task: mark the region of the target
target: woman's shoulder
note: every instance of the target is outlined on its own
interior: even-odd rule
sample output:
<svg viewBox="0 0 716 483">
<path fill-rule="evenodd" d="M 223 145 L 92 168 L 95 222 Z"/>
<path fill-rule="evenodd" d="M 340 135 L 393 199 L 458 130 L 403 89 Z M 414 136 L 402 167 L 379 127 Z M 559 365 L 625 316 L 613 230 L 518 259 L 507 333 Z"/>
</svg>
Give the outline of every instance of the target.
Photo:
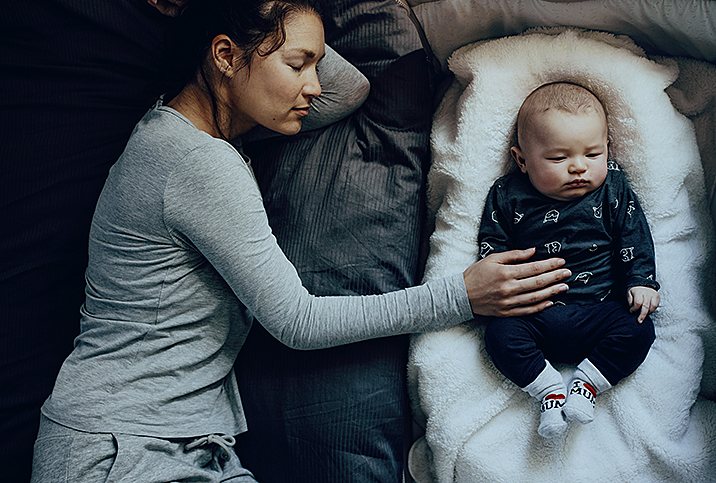
<svg viewBox="0 0 716 483">
<path fill-rule="evenodd" d="M 236 149 L 228 142 L 213 137 L 207 133 L 196 128 L 188 119 L 172 108 L 156 104 L 142 119 L 137 125 L 128 145 L 142 152 L 144 158 L 150 159 L 166 170 L 170 170 L 179 166 L 189 164 L 188 168 L 201 169 L 212 167 L 219 169 L 223 167 L 246 164 Z"/>
</svg>

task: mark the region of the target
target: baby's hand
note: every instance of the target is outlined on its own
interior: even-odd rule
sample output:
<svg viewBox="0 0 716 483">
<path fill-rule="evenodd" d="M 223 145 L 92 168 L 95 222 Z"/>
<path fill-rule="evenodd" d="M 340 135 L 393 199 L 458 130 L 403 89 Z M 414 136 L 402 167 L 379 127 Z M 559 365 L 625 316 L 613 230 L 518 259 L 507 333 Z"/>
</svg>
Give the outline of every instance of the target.
<svg viewBox="0 0 716 483">
<path fill-rule="evenodd" d="M 638 319 L 638 323 L 641 323 L 645 320 L 646 316 L 654 312 L 660 303 L 660 296 L 658 292 L 650 287 L 640 286 L 636 286 L 629 289 L 627 296 L 627 301 L 630 307 L 630 313 L 640 312 Z"/>
</svg>

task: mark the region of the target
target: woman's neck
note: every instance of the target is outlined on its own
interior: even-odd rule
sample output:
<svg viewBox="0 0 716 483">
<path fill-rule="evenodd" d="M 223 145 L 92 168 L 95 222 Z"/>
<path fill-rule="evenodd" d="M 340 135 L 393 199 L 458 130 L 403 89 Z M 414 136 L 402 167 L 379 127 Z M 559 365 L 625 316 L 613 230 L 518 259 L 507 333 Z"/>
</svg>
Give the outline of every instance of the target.
<svg viewBox="0 0 716 483">
<path fill-rule="evenodd" d="M 186 86 L 180 93 L 164 105 L 174 109 L 185 117 L 198 129 L 205 132 L 214 137 L 218 138 L 222 137 L 214 119 L 211 101 L 205 93 L 201 92 L 199 88 L 194 86 Z"/>
</svg>

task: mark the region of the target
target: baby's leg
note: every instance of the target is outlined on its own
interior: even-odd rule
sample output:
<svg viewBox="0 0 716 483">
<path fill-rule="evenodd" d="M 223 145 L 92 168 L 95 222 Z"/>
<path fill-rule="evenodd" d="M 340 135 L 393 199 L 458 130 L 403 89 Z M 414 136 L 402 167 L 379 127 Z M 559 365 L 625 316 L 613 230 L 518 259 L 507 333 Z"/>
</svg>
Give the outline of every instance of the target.
<svg viewBox="0 0 716 483">
<path fill-rule="evenodd" d="M 588 357 L 579 364 L 571 382 L 564 410 L 567 419 L 584 424 L 591 422 L 594 418 L 595 396 L 615 385 L 622 379 L 632 373 L 644 360 L 655 338 L 653 323 L 648 317 L 642 324 L 638 324 L 636 315 L 630 313 L 618 302 L 607 302 L 594 307 L 597 322 L 600 326 L 601 337 Z"/>
<path fill-rule="evenodd" d="M 584 359 L 578 366 L 574 374 L 570 385 L 566 403 L 563 408 L 564 415 L 568 420 L 577 422 L 581 424 L 586 424 L 593 421 L 595 405 L 596 395 L 613 387 L 597 368 L 591 363 L 589 359 Z"/>
<path fill-rule="evenodd" d="M 553 438 L 563 433 L 568 426 L 562 414 L 562 409 L 566 396 L 566 388 L 561 375 L 544 357 L 536 342 L 540 332 L 530 321 L 521 319 L 496 319 L 488 325 L 485 335 L 486 350 L 499 370 L 524 390 L 541 402 L 541 413 L 538 433 L 545 438 Z"/>
<path fill-rule="evenodd" d="M 566 395 L 566 388 L 561 374 L 555 369 L 551 365 L 547 360 L 546 365 L 544 369 L 537 378 L 522 389 L 541 402 L 541 407 L 540 424 L 538 429 L 538 433 L 545 438 L 553 438 L 560 435 L 566 431 L 568 425 L 563 414 L 562 408 L 565 403 Z"/>
</svg>

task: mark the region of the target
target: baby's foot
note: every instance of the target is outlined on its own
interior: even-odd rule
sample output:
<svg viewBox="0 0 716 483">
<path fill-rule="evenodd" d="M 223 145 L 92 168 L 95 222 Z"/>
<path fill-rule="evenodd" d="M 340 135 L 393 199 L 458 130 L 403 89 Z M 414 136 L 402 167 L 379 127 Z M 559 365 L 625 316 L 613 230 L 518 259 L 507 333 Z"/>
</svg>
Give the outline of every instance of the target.
<svg viewBox="0 0 716 483">
<path fill-rule="evenodd" d="M 563 407 L 563 411 L 567 419 L 571 421 L 575 421 L 581 424 L 586 424 L 592 422 L 594 418 L 595 401 L 596 391 L 589 383 L 578 379 L 573 380 L 569 390 L 566 402 Z"/>
<path fill-rule="evenodd" d="M 544 397 L 541 404 L 541 409 L 540 424 L 538 430 L 538 434 L 545 438 L 553 438 L 558 436 L 566 431 L 568 425 L 562 413 L 562 409 L 565 402 L 565 395 L 561 393 L 551 393 Z"/>
</svg>

